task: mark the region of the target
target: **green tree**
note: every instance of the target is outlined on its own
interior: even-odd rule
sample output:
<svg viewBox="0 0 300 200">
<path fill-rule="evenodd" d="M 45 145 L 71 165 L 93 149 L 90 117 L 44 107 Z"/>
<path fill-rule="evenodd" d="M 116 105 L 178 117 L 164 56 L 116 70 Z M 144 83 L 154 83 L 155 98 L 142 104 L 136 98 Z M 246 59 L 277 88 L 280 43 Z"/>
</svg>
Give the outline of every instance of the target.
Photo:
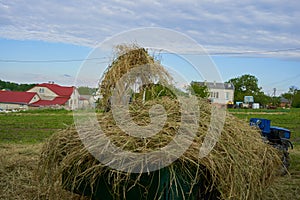
<svg viewBox="0 0 300 200">
<path fill-rule="evenodd" d="M 261 106 L 266 107 L 269 103 L 273 101 L 272 99 L 273 98 L 269 96 L 264 94 L 263 92 L 259 92 L 258 94 L 254 96 L 254 100 L 255 102 L 260 104 Z"/>
<path fill-rule="evenodd" d="M 293 102 L 294 99 L 299 90 L 298 91 L 296 86 L 292 86 L 290 87 L 288 92 L 281 95 L 282 97 L 286 98 L 289 102 L 290 106 L 292 106 Z"/>
<path fill-rule="evenodd" d="M 0 80 L 0 90 L 4 89 L 14 91 L 26 91 L 30 89 L 36 85 L 37 84 L 21 84 L 5 81 Z"/>
<path fill-rule="evenodd" d="M 86 86 L 80 86 L 78 89 L 79 94 L 84 95 L 93 95 L 96 91 L 98 89 L 94 88 L 90 88 Z"/>
<path fill-rule="evenodd" d="M 299 108 L 300 108 L 300 90 L 296 90 L 294 96 L 293 95 L 292 107 Z"/>
<path fill-rule="evenodd" d="M 207 86 L 206 85 L 202 85 L 197 82 L 191 82 L 190 86 L 187 87 L 187 91 L 188 91 L 193 95 L 204 98 L 207 98 L 209 95 L 209 91 Z"/>
<path fill-rule="evenodd" d="M 269 100 L 268 96 L 264 94 L 261 90 L 262 90 L 262 88 L 258 86 L 258 80 L 255 76 L 248 74 L 246 74 L 239 77 L 230 79 L 230 80 L 226 82 L 229 82 L 233 84 L 235 88 L 234 95 L 234 100 L 237 101 L 244 101 L 244 96 L 252 96 L 254 97 L 254 101 L 261 104 L 262 105 L 266 105 L 269 101 Z"/>
</svg>

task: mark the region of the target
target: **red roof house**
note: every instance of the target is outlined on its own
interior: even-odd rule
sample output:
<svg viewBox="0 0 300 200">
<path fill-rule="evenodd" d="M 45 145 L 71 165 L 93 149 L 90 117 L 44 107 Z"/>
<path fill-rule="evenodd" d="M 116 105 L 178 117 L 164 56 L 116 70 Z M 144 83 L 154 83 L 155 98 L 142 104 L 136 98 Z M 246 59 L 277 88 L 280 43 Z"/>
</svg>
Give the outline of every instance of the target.
<svg viewBox="0 0 300 200">
<path fill-rule="evenodd" d="M 71 87 L 65 86 L 61 86 L 52 82 L 48 83 L 45 83 L 39 84 L 35 86 L 26 92 L 34 92 L 38 94 L 40 98 L 40 100 L 32 104 L 32 106 L 37 106 L 41 107 L 50 106 L 62 106 L 68 109 L 77 109 L 78 107 L 79 98 L 79 94 L 76 88 L 72 86 Z"/>
<path fill-rule="evenodd" d="M 48 83 L 39 84 L 35 86 L 26 92 L 4 91 L 0 91 L 0 108 L 5 110 L 10 109 L 18 109 L 23 108 L 27 109 L 29 107 L 57 107 L 61 108 L 62 107 L 68 109 L 77 109 L 79 106 L 80 96 L 77 89 L 74 87 L 60 86 L 52 82 Z"/>
<path fill-rule="evenodd" d="M 24 104 L 28 104 L 33 103 L 39 100 L 39 98 L 37 94 L 32 92 L 26 92 L 8 91 L 1 91 L 0 94 L 0 102 L 3 103 L 11 103 Z"/>
<path fill-rule="evenodd" d="M 31 92 L 26 92 L 8 91 L 0 91 L 0 108 L 3 109 L 15 109 L 24 108 L 24 106 L 28 106 L 40 100 L 40 98 L 37 93 Z"/>
</svg>

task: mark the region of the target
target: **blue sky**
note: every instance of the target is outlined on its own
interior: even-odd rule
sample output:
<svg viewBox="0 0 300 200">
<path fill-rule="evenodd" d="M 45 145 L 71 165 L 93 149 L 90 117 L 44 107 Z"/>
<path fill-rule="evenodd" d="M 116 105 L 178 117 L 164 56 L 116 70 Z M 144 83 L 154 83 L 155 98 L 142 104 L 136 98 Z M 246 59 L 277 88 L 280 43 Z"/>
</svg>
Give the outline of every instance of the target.
<svg viewBox="0 0 300 200">
<path fill-rule="evenodd" d="M 195 0 L 137 1 L 102 0 L 84 1 L 60 1 L 56 0 L 48 1 L 31 0 L 30 2 L 13 0 L 9 1 L 0 1 L 0 79 L 23 83 L 31 83 L 53 81 L 65 85 L 73 84 L 77 73 L 82 65 L 82 60 L 87 58 L 96 45 L 122 32 L 137 28 L 152 27 L 166 28 L 184 34 L 199 43 L 211 56 L 224 81 L 247 73 L 256 76 L 259 80 L 259 84 L 267 94 L 271 94 L 275 87 L 279 95 L 293 85 L 300 87 L 300 1 L 261 1 L 245 0 L 240 2 L 232 0 L 199 1 Z M 182 47 L 180 51 L 185 56 L 187 48 Z M 173 58 L 167 55 L 164 60 Z M 172 65 L 171 61 L 166 63 Z M 189 77 L 193 77 L 193 72 Z M 85 80 L 87 85 L 89 80 Z"/>
</svg>

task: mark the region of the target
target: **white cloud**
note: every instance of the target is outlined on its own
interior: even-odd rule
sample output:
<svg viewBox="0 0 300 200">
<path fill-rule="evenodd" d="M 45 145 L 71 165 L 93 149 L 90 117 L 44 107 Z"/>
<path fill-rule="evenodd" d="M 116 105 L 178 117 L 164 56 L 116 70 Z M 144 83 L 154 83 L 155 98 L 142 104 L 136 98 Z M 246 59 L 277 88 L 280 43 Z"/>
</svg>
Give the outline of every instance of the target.
<svg viewBox="0 0 300 200">
<path fill-rule="evenodd" d="M 238 51 L 252 50 L 259 51 L 300 47 L 300 13 L 298 12 L 300 5 L 297 1 L 287 3 L 280 1 L 235 1 L 231 0 L 223 1 L 170 0 L 166 1 L 122 1 L 118 0 L 86 1 L 81 0 L 73 1 L 24 1 L 13 0 L 0 2 L 0 37 L 23 40 L 28 39 L 63 42 L 88 46 L 92 46 L 117 33 L 135 28 L 154 26 L 173 29 L 189 35 L 202 45 L 210 50 L 226 51 L 228 49 L 234 49 Z M 294 55 L 295 51 L 290 53 Z"/>
</svg>

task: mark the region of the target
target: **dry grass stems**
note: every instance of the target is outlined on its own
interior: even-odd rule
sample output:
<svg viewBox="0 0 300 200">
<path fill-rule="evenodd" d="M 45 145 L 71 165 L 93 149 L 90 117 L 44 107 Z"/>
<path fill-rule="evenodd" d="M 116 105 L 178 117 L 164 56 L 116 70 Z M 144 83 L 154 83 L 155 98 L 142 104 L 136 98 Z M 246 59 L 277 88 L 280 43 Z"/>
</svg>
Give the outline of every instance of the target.
<svg viewBox="0 0 300 200">
<path fill-rule="evenodd" d="M 209 155 L 203 158 L 199 159 L 199 150 L 209 127 L 212 108 L 216 109 L 204 100 L 199 99 L 199 106 L 200 118 L 196 136 L 192 140 L 188 150 L 175 161 L 164 169 L 169 175 L 168 184 L 172 189 L 173 197 L 182 194 L 187 199 L 195 199 L 199 192 L 210 191 L 219 195 L 221 199 L 260 199 L 264 191 L 272 182 L 277 173 L 277 169 L 281 162 L 277 150 L 262 142 L 259 131 L 250 128 L 247 124 L 228 114 L 227 115 L 222 133 L 216 145 Z M 88 193 L 96 193 L 95 189 L 100 180 L 107 185 L 110 194 L 115 199 L 124 199 L 127 192 L 136 186 L 142 187 L 146 197 L 148 191 L 153 192 L 150 185 L 142 185 L 143 173 L 133 174 L 112 169 L 105 166 L 92 156 L 82 143 L 74 125 L 67 129 L 54 134 L 44 146 L 41 157 L 39 171 L 42 184 L 48 186 L 48 193 L 54 193 L 57 188 L 63 187 L 75 192 L 82 192 L 85 188 Z M 144 153 L 159 149 L 167 145 L 173 139 L 181 125 L 180 103 L 174 98 L 166 96 L 142 102 L 137 99 L 129 106 L 131 118 L 140 126 L 144 126 L 150 123 L 149 110 L 153 105 L 159 104 L 163 105 L 167 114 L 167 120 L 162 130 L 150 138 L 143 139 L 130 136 L 122 131 L 116 124 L 111 111 L 99 113 L 97 115 L 98 122 L 106 136 L 110 139 L 113 144 L 127 151 Z M 150 57 L 144 49 L 124 47 L 120 48 L 121 55 L 113 62 L 100 85 L 103 96 L 102 106 L 107 106 L 108 100 L 112 94 L 112 90 L 116 85 L 116 81 L 131 69 L 138 64 L 155 63 L 154 59 Z M 140 78 L 142 82 L 153 83 L 153 80 L 168 81 L 169 76 L 157 62 L 153 68 L 154 76 Z M 80 137 L 92 138 L 96 141 L 101 141 L 103 136 L 94 131 L 91 125 L 80 127 L 85 134 Z M 163 199 L 162 194 L 157 190 L 154 199 Z M 148 162 L 157 162 L 159 158 L 154 158 Z M 129 168 L 135 169 L 134 163 Z M 194 126 L 192 121 L 190 126 Z M 99 145 L 95 143 L 90 145 Z"/>
</svg>

